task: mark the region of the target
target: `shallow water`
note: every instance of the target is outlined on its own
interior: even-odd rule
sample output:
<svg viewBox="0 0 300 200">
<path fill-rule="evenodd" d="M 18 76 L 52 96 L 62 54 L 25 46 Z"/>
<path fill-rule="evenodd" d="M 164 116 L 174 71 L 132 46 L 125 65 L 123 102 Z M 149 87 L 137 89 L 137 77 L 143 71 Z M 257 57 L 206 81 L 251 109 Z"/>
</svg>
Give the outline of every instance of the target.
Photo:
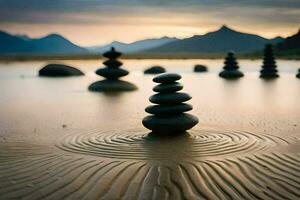
<svg viewBox="0 0 300 200">
<path fill-rule="evenodd" d="M 295 75 L 300 65 L 300 61 L 278 61 L 280 77 L 273 81 L 265 81 L 258 78 L 261 60 L 240 60 L 240 66 L 246 77 L 236 81 L 226 81 L 217 76 L 222 67 L 222 60 L 123 60 L 124 66 L 131 73 L 123 79 L 138 85 L 139 91 L 117 94 L 92 93 L 87 90 L 89 84 L 102 78 L 95 75 L 93 71 L 102 66 L 101 61 L 59 61 L 80 68 L 87 76 L 70 78 L 41 78 L 37 76 L 38 70 L 48 62 L 17 62 L 0 64 L 0 158 L 2 163 L 0 167 L 0 194 L 6 199 L 23 196 L 29 199 L 41 199 L 49 193 L 48 199 L 84 197 L 91 199 L 99 198 L 109 199 L 123 197 L 127 199 L 145 198 L 168 199 L 224 199 L 228 198 L 243 199 L 292 199 L 300 197 L 300 103 L 300 79 L 296 79 Z M 190 113 L 199 117 L 199 124 L 186 136 L 172 139 L 147 137 L 149 131 L 142 126 L 141 121 L 146 114 L 143 109 L 150 104 L 148 97 L 153 94 L 152 88 L 154 84 L 151 75 L 143 75 L 143 69 L 157 64 L 165 67 L 167 71 L 180 73 L 183 77 L 181 81 L 184 85 L 183 91 L 189 93 L 193 98 L 190 102 L 194 108 Z M 191 72 L 194 64 L 206 64 L 210 72 L 199 74 Z M 97 190 L 97 185 L 104 185 L 103 188 Z"/>
</svg>

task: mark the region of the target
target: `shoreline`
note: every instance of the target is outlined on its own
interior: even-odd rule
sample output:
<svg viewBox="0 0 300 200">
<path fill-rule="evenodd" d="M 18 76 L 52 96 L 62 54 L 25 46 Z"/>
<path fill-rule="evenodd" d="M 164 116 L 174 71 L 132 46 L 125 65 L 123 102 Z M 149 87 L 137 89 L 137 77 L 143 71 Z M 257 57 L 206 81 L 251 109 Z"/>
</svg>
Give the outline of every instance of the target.
<svg viewBox="0 0 300 200">
<path fill-rule="evenodd" d="M 0 55 L 0 62 L 19 61 L 33 61 L 54 60 L 87 60 L 104 59 L 103 55 L 97 54 L 90 54 L 86 55 Z M 150 59 L 148 60 L 155 59 L 179 60 L 192 59 L 222 59 L 226 56 L 225 52 L 224 54 L 218 54 L 124 54 L 121 59 L 128 59 L 143 60 Z M 236 54 L 237 59 L 257 60 L 261 60 L 264 56 L 257 54 Z M 276 59 L 287 60 L 300 60 L 300 55 L 276 55 Z"/>
</svg>

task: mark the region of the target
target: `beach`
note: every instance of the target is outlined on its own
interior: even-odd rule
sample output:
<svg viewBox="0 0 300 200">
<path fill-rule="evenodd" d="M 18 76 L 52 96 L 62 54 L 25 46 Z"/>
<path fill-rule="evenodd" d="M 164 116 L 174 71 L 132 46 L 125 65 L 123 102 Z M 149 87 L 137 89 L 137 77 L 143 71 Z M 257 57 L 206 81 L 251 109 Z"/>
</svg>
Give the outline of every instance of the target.
<svg viewBox="0 0 300 200">
<path fill-rule="evenodd" d="M 238 80 L 225 80 L 217 77 L 223 66 L 223 59 L 209 60 L 202 59 L 186 60 L 122 60 L 130 74 L 122 79 L 136 84 L 139 90 L 120 93 L 100 93 L 88 91 L 88 87 L 92 82 L 103 79 L 93 72 L 102 66 L 101 60 L 62 60 L 58 62 L 77 67 L 84 72 L 86 76 L 66 78 L 43 78 L 37 76 L 39 70 L 50 61 L 6 62 L 0 63 L 0 192 L 0 199 L 296 199 L 300 198 L 300 94 L 299 90 L 300 82 L 295 76 L 300 64 L 297 60 L 278 60 L 280 78 L 268 81 L 258 78 L 262 60 L 239 60 L 240 69 L 246 75 Z M 149 136 L 150 131 L 143 127 L 142 120 L 147 114 L 144 110 L 149 104 L 148 98 L 155 93 L 151 90 L 155 85 L 152 81 L 153 75 L 143 75 L 143 70 L 154 65 L 161 65 L 169 72 L 179 73 L 182 77 L 183 91 L 193 96 L 189 103 L 193 105 L 191 113 L 199 118 L 199 123 L 185 134 L 175 137 Z M 193 73 L 194 64 L 203 64 L 208 66 L 208 73 Z"/>
</svg>

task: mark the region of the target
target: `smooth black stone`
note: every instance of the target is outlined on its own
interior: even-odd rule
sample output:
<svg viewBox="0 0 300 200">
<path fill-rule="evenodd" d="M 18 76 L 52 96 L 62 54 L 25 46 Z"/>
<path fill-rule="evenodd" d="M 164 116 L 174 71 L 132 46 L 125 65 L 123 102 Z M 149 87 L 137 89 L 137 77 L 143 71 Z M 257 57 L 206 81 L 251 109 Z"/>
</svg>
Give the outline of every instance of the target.
<svg viewBox="0 0 300 200">
<path fill-rule="evenodd" d="M 275 68 L 264 68 L 259 72 L 262 74 L 270 74 L 271 73 L 275 74 L 279 71 Z"/>
<path fill-rule="evenodd" d="M 81 76 L 85 74 L 76 68 L 61 64 L 49 64 L 39 70 L 39 76 L 50 77 L 60 77 L 77 76 Z"/>
<path fill-rule="evenodd" d="M 185 112 L 192 110 L 192 105 L 183 103 L 179 103 L 181 104 L 169 105 L 153 105 L 146 107 L 145 111 L 151 114 L 160 115 L 173 114 L 177 114 Z"/>
<path fill-rule="evenodd" d="M 164 73 L 164 74 L 156 76 L 154 79 L 153 77 L 153 81 L 157 83 L 172 83 L 176 81 L 181 79 L 181 76 L 179 74 L 171 73 Z"/>
<path fill-rule="evenodd" d="M 151 115 L 144 118 L 142 122 L 145 127 L 151 130 L 156 133 L 163 133 L 161 134 L 168 133 L 183 133 L 187 130 L 190 129 L 195 126 L 198 122 L 198 118 L 192 115 L 185 113 L 183 113 L 183 114 L 167 116 L 161 116 Z"/>
<path fill-rule="evenodd" d="M 270 79 L 277 78 L 280 76 L 276 73 L 261 73 L 260 76 L 260 78 Z"/>
<path fill-rule="evenodd" d="M 157 104 L 175 104 L 184 102 L 190 100 L 192 98 L 189 94 L 185 93 L 181 93 L 180 92 L 176 93 L 165 93 L 167 94 L 161 93 L 153 95 L 149 98 L 150 102 Z"/>
<path fill-rule="evenodd" d="M 155 66 L 151 67 L 145 70 L 144 73 L 145 74 L 159 74 L 167 72 L 166 71 L 163 67 L 159 66 Z"/>
<path fill-rule="evenodd" d="M 222 68 L 224 69 L 222 70 L 227 71 L 236 71 L 240 68 L 237 66 L 228 66 L 228 65 Z"/>
<path fill-rule="evenodd" d="M 300 79 L 300 74 L 299 72 L 296 76 L 296 77 Z"/>
<path fill-rule="evenodd" d="M 160 84 L 154 87 L 153 90 L 154 92 L 165 93 L 170 93 L 182 90 L 183 89 L 183 85 L 181 83 L 175 82 L 174 83 L 162 84 Z"/>
<path fill-rule="evenodd" d="M 115 68 L 116 68 L 120 67 L 123 63 L 117 60 L 108 60 L 102 63 L 104 64 L 104 65 L 108 67 Z"/>
<path fill-rule="evenodd" d="M 206 66 L 202 65 L 195 65 L 194 70 L 194 72 L 207 72 L 208 71 Z"/>
<path fill-rule="evenodd" d="M 244 75 L 243 73 L 237 70 L 226 70 L 224 71 L 223 71 L 220 73 L 219 74 L 220 77 L 227 79 L 235 79 L 243 77 Z"/>
<path fill-rule="evenodd" d="M 96 75 L 97 74 L 104 77 L 108 79 L 116 79 L 127 75 L 130 73 L 126 70 L 117 68 L 101 68 L 96 71 Z"/>
<path fill-rule="evenodd" d="M 137 89 L 137 86 L 129 82 L 120 80 L 111 80 L 105 79 L 107 80 L 96 81 L 98 82 L 93 83 L 89 86 L 89 90 L 91 91 L 98 92 L 115 92 L 128 91 L 132 91 Z"/>
</svg>

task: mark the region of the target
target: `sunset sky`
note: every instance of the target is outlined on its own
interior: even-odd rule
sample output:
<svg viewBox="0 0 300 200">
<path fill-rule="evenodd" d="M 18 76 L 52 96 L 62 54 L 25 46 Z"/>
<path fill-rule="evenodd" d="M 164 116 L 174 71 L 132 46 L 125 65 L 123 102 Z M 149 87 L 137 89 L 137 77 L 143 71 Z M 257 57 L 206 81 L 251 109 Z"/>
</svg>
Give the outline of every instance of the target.
<svg viewBox="0 0 300 200">
<path fill-rule="evenodd" d="M 300 27 L 300 0 L 183 0 L 0 0 L 0 29 L 15 34 L 26 34 L 32 37 L 40 37 L 52 33 L 58 33 L 66 37 L 75 43 L 84 46 L 90 46 L 104 44 L 116 40 L 124 42 L 132 42 L 140 39 L 161 37 L 166 36 L 182 38 L 201 34 L 218 29 L 221 25 L 225 24 L 234 29 L 240 31 L 258 34 L 269 38 L 280 35 L 287 36 L 297 32 Z"/>
</svg>

